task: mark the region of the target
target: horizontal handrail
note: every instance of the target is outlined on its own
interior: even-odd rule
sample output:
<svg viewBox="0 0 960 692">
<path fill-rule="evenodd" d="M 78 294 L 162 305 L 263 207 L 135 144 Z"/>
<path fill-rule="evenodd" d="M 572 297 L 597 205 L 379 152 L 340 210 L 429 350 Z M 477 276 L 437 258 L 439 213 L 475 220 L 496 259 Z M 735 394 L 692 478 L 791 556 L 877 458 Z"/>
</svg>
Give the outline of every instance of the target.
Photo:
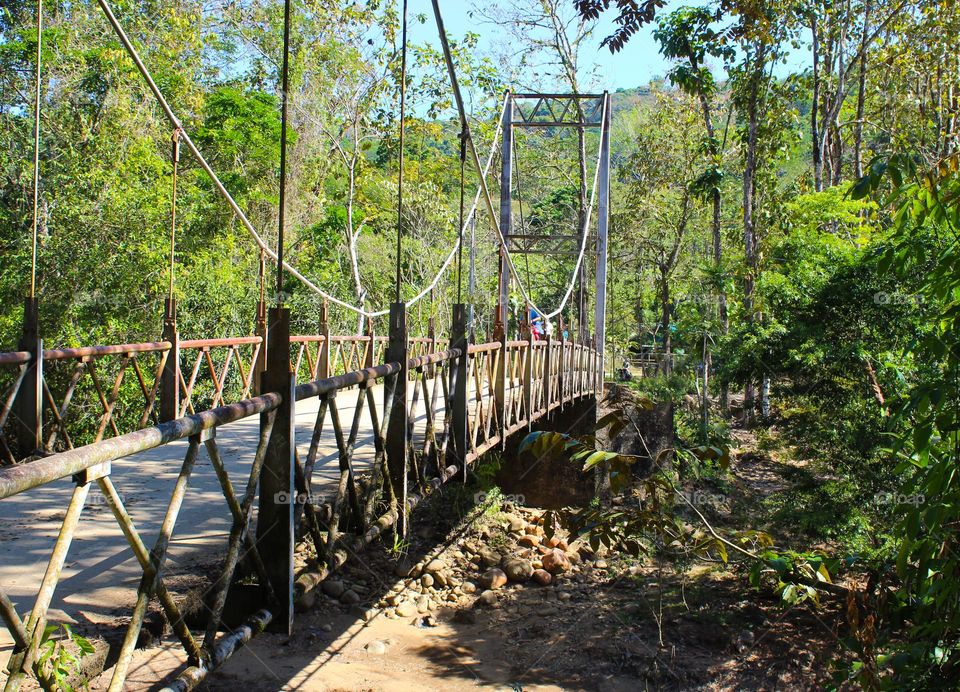
<svg viewBox="0 0 960 692">
<path fill-rule="evenodd" d="M 500 341 L 495 341 L 482 344 L 470 344 L 468 347 L 468 353 L 472 354 L 484 352 L 492 352 L 500 349 L 502 345 Z"/>
<path fill-rule="evenodd" d="M 56 349 L 44 349 L 43 356 L 45 361 L 67 360 L 88 357 L 96 357 L 134 353 L 160 352 L 167 351 L 173 346 L 169 341 L 159 341 L 157 342 L 149 342 L 115 345 L 105 345 Z"/>
<path fill-rule="evenodd" d="M 419 356 L 408 360 L 408 368 L 413 369 L 457 358 L 461 355 L 460 349 L 450 349 L 443 351 Z"/>
<path fill-rule="evenodd" d="M 0 365 L 17 365 L 27 363 L 31 360 L 31 356 L 30 352 L 24 351 L 18 351 L 14 352 L 8 352 L 0 353 Z"/>
<path fill-rule="evenodd" d="M 173 346 L 169 341 L 148 342 L 45 349 L 42 356 L 45 361 L 56 361 L 92 357 L 169 351 Z M 246 336 L 202 339 L 186 339 L 179 342 L 180 349 L 198 349 L 242 346 L 262 343 L 262 337 L 255 335 Z M 0 352 L 0 365 L 17 365 L 30 362 L 31 354 L 27 351 Z M 370 342 L 370 335 L 330 335 L 330 342 Z M 289 338 L 291 343 L 312 343 L 326 341 L 325 335 L 294 335 Z M 413 337 L 407 340 L 411 343 L 422 343 L 443 342 L 447 339 L 422 337 Z M 386 342 L 390 338 L 385 336 L 374 336 L 375 342 Z"/>
<path fill-rule="evenodd" d="M 347 388 L 399 373 L 401 369 L 400 362 L 391 362 L 350 372 L 340 375 L 312 381 L 296 386 L 295 398 L 298 402 L 304 399 L 323 395 L 336 390 Z M 408 360 L 408 369 L 414 369 L 459 357 L 460 353 L 459 349 L 453 349 L 446 351 L 417 357 Z"/>
<path fill-rule="evenodd" d="M 178 343 L 181 349 L 229 347 L 262 343 L 262 337 L 254 335 L 249 336 L 221 338 L 182 340 Z"/>
<path fill-rule="evenodd" d="M 401 372 L 401 366 L 399 362 L 392 362 L 350 372 L 340 375 L 312 381 L 297 386 L 295 392 L 295 400 L 297 401 L 316 396 L 320 396 L 336 390 L 343 389 Z"/>
<path fill-rule="evenodd" d="M 0 500 L 73 475 L 100 464 L 152 449 L 177 440 L 184 439 L 216 427 L 275 409 L 281 404 L 282 396 L 278 393 L 269 393 L 233 404 L 182 417 L 172 421 L 136 431 L 29 462 L 0 469 Z"/>
</svg>

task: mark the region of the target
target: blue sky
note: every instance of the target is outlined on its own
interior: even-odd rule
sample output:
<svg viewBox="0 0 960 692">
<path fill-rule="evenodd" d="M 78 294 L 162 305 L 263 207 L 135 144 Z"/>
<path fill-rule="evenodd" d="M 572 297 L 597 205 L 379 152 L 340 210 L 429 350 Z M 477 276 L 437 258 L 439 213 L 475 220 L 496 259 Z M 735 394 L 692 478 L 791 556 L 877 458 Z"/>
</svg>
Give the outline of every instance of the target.
<svg viewBox="0 0 960 692">
<path fill-rule="evenodd" d="M 620 53 L 611 54 L 607 48 L 600 48 L 600 41 L 613 31 L 613 9 L 600 22 L 583 51 L 582 58 L 596 68 L 599 89 L 631 88 L 647 84 L 653 77 L 664 76 L 670 65 L 659 53 L 659 47 L 653 36 L 653 27 L 649 25 L 634 36 Z M 447 30 L 452 38 L 459 38 L 469 30 L 481 34 L 481 49 L 492 52 L 503 39 L 502 29 L 470 16 L 472 5 L 471 0 L 441 0 L 440 5 Z M 409 0 L 409 11 L 411 18 L 419 14 L 426 14 L 429 20 L 422 25 L 412 21 L 409 29 L 413 41 L 426 41 L 440 48 L 430 0 Z M 793 52 L 788 59 L 786 69 L 802 69 L 809 58 L 806 50 Z M 707 3 L 697 0 L 675 0 L 667 4 L 663 12 L 685 5 L 701 5 Z M 519 6 L 536 0 L 510 0 Z M 714 65 L 717 76 L 722 77 L 720 65 Z"/>
</svg>

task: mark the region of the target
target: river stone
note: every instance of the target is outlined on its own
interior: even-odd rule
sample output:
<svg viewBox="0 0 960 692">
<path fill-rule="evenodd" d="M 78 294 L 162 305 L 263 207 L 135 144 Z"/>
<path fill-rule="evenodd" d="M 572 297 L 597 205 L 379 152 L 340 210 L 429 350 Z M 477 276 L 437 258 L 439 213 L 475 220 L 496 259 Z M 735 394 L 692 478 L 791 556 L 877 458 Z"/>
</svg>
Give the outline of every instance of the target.
<svg viewBox="0 0 960 692">
<path fill-rule="evenodd" d="M 351 589 L 346 591 L 341 595 L 340 600 L 342 602 L 349 605 L 355 605 L 361 601 L 361 596 Z"/>
<path fill-rule="evenodd" d="M 317 594 L 315 590 L 304 593 L 295 603 L 295 611 L 302 613 L 311 609 L 316 603 Z"/>
<path fill-rule="evenodd" d="M 375 640 L 368 643 L 364 648 L 368 653 L 376 655 L 382 655 L 386 653 L 387 647 L 386 643 L 380 640 Z"/>
<path fill-rule="evenodd" d="M 469 581 L 464 581 L 460 587 L 461 591 L 465 594 L 472 594 L 476 592 L 476 586 L 473 582 Z"/>
<path fill-rule="evenodd" d="M 529 561 L 518 558 L 508 558 L 503 561 L 502 566 L 503 570 L 511 581 L 518 582 L 526 582 L 532 575 L 534 570 Z"/>
<path fill-rule="evenodd" d="M 396 614 L 400 617 L 409 617 L 415 615 L 417 612 L 417 606 L 411 601 L 407 600 L 399 604 L 396 608 Z"/>
<path fill-rule="evenodd" d="M 502 558 L 500 554 L 493 550 L 487 547 L 481 549 L 478 555 L 482 566 L 487 567 L 493 567 L 499 564 Z"/>
<path fill-rule="evenodd" d="M 570 561 L 566 553 L 558 549 L 553 549 L 543 555 L 542 560 L 543 568 L 553 574 L 558 574 L 566 571 L 570 569 Z"/>
<path fill-rule="evenodd" d="M 421 614 L 425 614 L 431 610 L 432 602 L 427 596 L 423 596 L 418 599 L 417 604 L 417 612 Z"/>
<path fill-rule="evenodd" d="M 476 602 L 477 607 L 495 607 L 498 603 L 498 598 L 496 593 L 491 590 L 486 590 L 480 594 Z"/>
<path fill-rule="evenodd" d="M 491 590 L 499 589 L 507 583 L 508 579 L 507 574 L 502 570 L 498 568 L 491 568 L 482 575 L 479 580 L 481 586 L 486 589 Z"/>
<path fill-rule="evenodd" d="M 428 588 L 434 585 L 434 578 L 430 573 L 424 574 L 421 578 L 421 585 Z"/>
<path fill-rule="evenodd" d="M 538 536 L 530 534 L 526 534 L 519 539 L 518 543 L 522 546 L 529 548 L 534 548 L 540 544 L 540 540 Z"/>
<path fill-rule="evenodd" d="M 333 598 L 340 598 L 346 590 L 346 588 L 342 581 L 336 580 L 329 580 L 329 579 L 322 582 L 321 587 L 325 594 Z"/>
<path fill-rule="evenodd" d="M 548 586 L 552 581 L 553 577 L 549 572 L 543 569 L 535 569 L 532 574 L 532 578 L 534 582 L 542 586 Z"/>
<path fill-rule="evenodd" d="M 520 518 L 509 513 L 506 517 L 508 530 L 512 533 L 521 533 L 525 528 L 525 522 Z"/>
</svg>

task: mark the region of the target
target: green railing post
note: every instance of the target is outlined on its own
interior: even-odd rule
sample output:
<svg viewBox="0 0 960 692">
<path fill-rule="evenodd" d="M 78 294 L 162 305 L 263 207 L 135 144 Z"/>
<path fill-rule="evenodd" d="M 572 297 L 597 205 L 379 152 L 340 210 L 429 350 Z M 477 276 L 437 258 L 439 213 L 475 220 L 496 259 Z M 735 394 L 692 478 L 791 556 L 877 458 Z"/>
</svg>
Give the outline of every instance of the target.
<svg viewBox="0 0 960 692">
<path fill-rule="evenodd" d="M 386 450 L 390 479 L 398 505 L 398 515 L 396 530 L 398 535 L 405 536 L 407 529 L 407 507 L 408 485 L 407 480 L 409 464 L 408 455 L 408 411 L 407 407 L 408 357 L 408 347 L 406 317 L 406 305 L 400 301 L 390 304 L 389 342 L 386 357 L 386 363 L 400 363 L 400 372 L 385 378 L 385 402 L 390 390 L 394 391 L 387 432 Z"/>
<path fill-rule="evenodd" d="M 259 489 L 259 507 L 256 531 L 258 549 L 265 565 L 274 592 L 279 602 L 270 628 L 292 634 L 293 618 L 295 523 L 295 428 L 295 375 L 291 369 L 289 340 L 290 334 L 290 313 L 288 308 L 277 307 L 269 309 L 268 348 L 267 367 L 262 377 L 261 392 L 279 392 L 283 399 L 274 414 L 276 418 L 267 448 Z M 268 425 L 269 412 L 261 415 L 261 431 Z"/>
<path fill-rule="evenodd" d="M 13 414 L 19 459 L 27 458 L 43 448 L 42 419 L 43 373 L 43 347 L 39 327 L 39 300 L 35 297 L 26 297 L 24 303 L 24 312 L 21 338 L 17 349 L 31 353 L 30 361 L 26 365 L 27 371 L 17 393 Z"/>
<path fill-rule="evenodd" d="M 469 452 L 468 393 L 470 331 L 469 326 L 471 321 L 472 305 L 458 303 L 453 305 L 453 319 L 450 335 L 450 348 L 460 350 L 460 356 L 451 364 L 449 375 L 451 382 L 448 390 L 453 398 L 451 409 L 451 423 L 450 427 L 451 443 L 448 448 L 452 453 L 459 470 L 458 475 L 462 481 L 466 481 L 467 459 Z"/>
</svg>

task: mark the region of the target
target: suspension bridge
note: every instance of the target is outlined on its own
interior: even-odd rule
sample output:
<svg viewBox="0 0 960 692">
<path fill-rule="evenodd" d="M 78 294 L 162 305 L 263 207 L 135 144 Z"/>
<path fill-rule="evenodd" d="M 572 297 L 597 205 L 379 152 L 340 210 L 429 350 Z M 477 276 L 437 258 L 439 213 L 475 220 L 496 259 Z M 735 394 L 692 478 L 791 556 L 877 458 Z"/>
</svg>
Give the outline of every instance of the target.
<svg viewBox="0 0 960 692">
<path fill-rule="evenodd" d="M 46 690 L 57 686 L 38 661 L 48 622 L 90 623 L 120 617 L 126 633 L 110 656 L 109 690 L 124 690 L 145 624 L 158 607 L 182 649 L 183 665 L 166 689 L 191 689 L 265 627 L 294 634 L 295 604 L 366 545 L 390 532 L 405 535 L 413 508 L 442 484 L 463 482 L 471 466 L 486 453 L 505 449 L 508 440 L 572 406 L 593 410 L 603 387 L 611 108 L 609 95 L 506 93 L 492 149 L 483 166 L 470 130 L 437 1 L 434 11 L 461 123 L 461 194 L 468 165 L 480 181 L 469 213 L 461 197 L 458 239 L 434 279 L 410 301 L 401 302 L 399 267 L 396 297 L 387 310 L 369 310 L 329 295 L 283 259 L 289 1 L 286 6 L 279 235 L 276 249 L 265 242 L 196 147 L 106 1 L 98 0 L 105 16 L 170 123 L 176 146 L 186 146 L 264 255 L 276 262 L 278 303 L 268 306 L 262 269 L 255 333 L 232 338 L 181 337 L 173 293 L 176 216 L 172 213 L 170 287 L 158 342 L 44 348 L 34 270 L 18 349 L 0 353 L 0 610 L 0 656 L 7 659 L 6 692 L 37 683 Z M 514 132 L 526 128 L 597 130 L 599 147 L 589 202 L 576 233 L 536 235 L 517 227 L 513 218 Z M 459 295 L 446 328 L 409 335 L 407 310 L 430 292 L 447 272 L 455 271 L 459 288 L 466 236 L 483 208 L 499 242 L 499 291 L 490 333 L 479 339 L 474 308 Z M 560 304 L 549 310 L 536 305 L 514 262 L 515 254 L 567 252 L 576 259 Z M 292 276 L 324 299 L 318 334 L 292 334 L 290 309 L 282 304 L 285 276 Z M 203 562 L 206 611 L 200 625 L 184 616 L 181 579 L 195 573 Z M 254 584 L 258 604 L 240 627 L 226 627 L 223 621 L 230 593 L 239 583 Z M 328 308 L 350 311 L 364 317 L 364 334 L 330 334 Z M 579 319 L 572 333 L 552 327 L 576 291 Z M 527 305 L 517 333 L 511 334 L 508 300 L 515 290 Z M 500 154 L 499 206 L 486 182 L 497 148 Z M 592 330 L 585 314 L 585 276 L 594 274 Z M 547 321 L 543 339 L 530 326 L 532 312 Z M 397 209 L 403 209 L 403 153 Z M 382 334 L 374 327 L 380 317 L 388 317 Z M 401 89 L 401 148 L 405 99 Z M 35 130 L 39 147 L 39 97 Z"/>
</svg>

